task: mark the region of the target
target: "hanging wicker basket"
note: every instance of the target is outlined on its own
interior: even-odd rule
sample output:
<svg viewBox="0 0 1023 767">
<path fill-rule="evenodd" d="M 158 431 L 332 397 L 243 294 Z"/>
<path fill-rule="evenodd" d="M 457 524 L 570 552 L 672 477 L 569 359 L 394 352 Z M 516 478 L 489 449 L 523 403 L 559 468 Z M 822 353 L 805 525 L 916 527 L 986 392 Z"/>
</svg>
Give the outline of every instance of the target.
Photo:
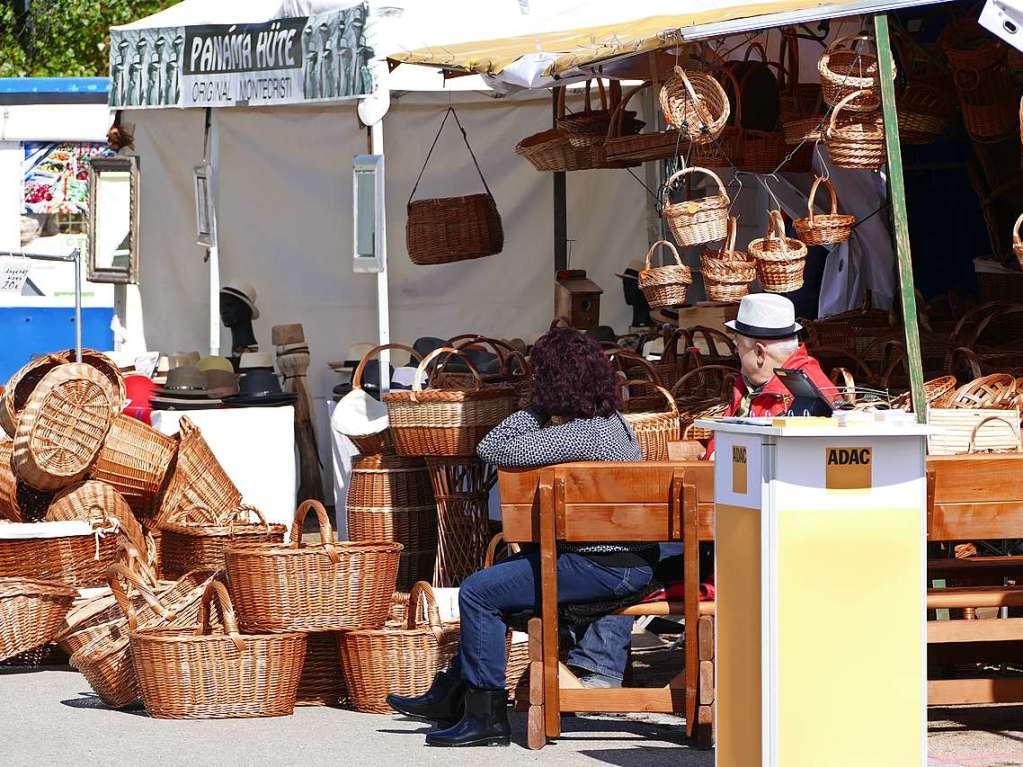
<svg viewBox="0 0 1023 767">
<path fill-rule="evenodd" d="M 720 241 L 726 238 L 728 213 L 730 201 L 721 178 L 709 169 L 698 167 L 690 167 L 672 174 L 662 189 L 663 214 L 676 241 L 684 247 Z M 717 185 L 717 194 L 672 203 L 668 198 L 669 192 L 678 180 L 686 178 L 695 173 L 700 173 L 710 177 Z"/>
<path fill-rule="evenodd" d="M 603 143 L 609 128 L 611 117 L 611 111 L 608 107 L 608 100 L 602 78 L 596 78 L 601 104 L 601 109 L 593 109 L 591 101 L 591 90 L 593 79 L 585 82 L 584 108 L 582 112 L 570 114 L 563 114 L 567 88 L 561 88 L 558 96 L 562 106 L 562 115 L 557 119 L 556 126 L 568 139 L 573 147 L 584 148 Z"/>
<path fill-rule="evenodd" d="M 406 240 L 407 249 L 411 262 L 420 265 L 435 265 L 475 259 L 501 253 L 504 241 L 502 222 L 494 198 L 484 177 L 455 110 L 449 106 L 411 193 L 407 205 Z M 448 117 L 453 115 L 486 191 L 482 194 L 455 197 L 412 200 Z"/>
<path fill-rule="evenodd" d="M 833 107 L 842 102 L 847 110 L 857 112 L 874 112 L 880 107 L 880 89 L 879 66 L 873 36 L 863 34 L 842 37 L 830 44 L 818 61 L 818 70 L 822 87 L 822 95 L 825 103 Z M 872 51 L 857 50 L 860 43 L 868 43 Z M 896 73 L 893 61 L 892 76 Z M 855 97 L 845 101 L 854 92 Z"/>
<path fill-rule="evenodd" d="M 780 212 L 776 210 L 770 212 L 768 231 L 765 237 L 751 241 L 747 250 L 756 262 L 760 283 L 765 292 L 778 293 L 786 293 L 802 288 L 807 249 L 806 245 L 800 241 L 786 236 L 784 221 Z"/>
<path fill-rule="evenodd" d="M 688 138 L 670 126 L 667 130 L 644 133 L 637 132 L 631 133 L 626 132 L 628 111 L 626 106 L 634 96 L 652 84 L 648 81 L 628 91 L 612 115 L 604 145 L 605 154 L 609 163 L 621 162 L 634 163 L 671 159 L 676 155 L 683 144 L 688 145 Z"/>
<path fill-rule="evenodd" d="M 830 179 L 818 176 L 814 180 L 807 202 L 809 216 L 793 220 L 793 225 L 800 240 L 807 245 L 832 245 L 847 241 L 851 237 L 855 216 L 838 213 L 837 194 Z M 816 194 L 821 184 L 825 184 L 830 195 L 831 206 L 830 213 L 819 215 L 814 212 Z"/>
<path fill-rule="evenodd" d="M 835 165 L 842 168 L 876 170 L 886 161 L 885 131 L 880 114 L 876 112 L 864 113 L 839 119 L 847 104 L 858 97 L 859 92 L 854 92 L 846 97 L 836 105 L 832 111 L 825 137 L 831 158 Z"/>
<path fill-rule="evenodd" d="M 659 96 L 660 105 L 667 124 L 675 128 L 696 145 L 711 143 L 720 135 L 728 120 L 730 112 L 730 104 L 722 85 L 711 75 L 698 72 L 687 72 L 677 65 L 674 76 L 662 86 Z"/>
<path fill-rule="evenodd" d="M 701 262 L 701 271 L 705 290 L 708 300 L 734 303 L 749 293 L 750 285 L 756 278 L 756 263 L 745 252 L 736 250 L 737 218 L 730 215 L 728 222 L 728 235 L 720 250 L 704 251 Z"/>
<path fill-rule="evenodd" d="M 641 380 L 629 380 L 623 385 L 627 388 L 636 384 L 645 389 L 654 388 L 662 398 L 661 407 L 666 403 L 668 410 L 647 411 L 630 406 L 629 399 L 624 402 L 622 415 L 634 433 L 645 461 L 668 461 L 668 442 L 680 439 L 680 427 L 679 412 L 674 399 L 669 391 L 662 386 Z"/>
<path fill-rule="evenodd" d="M 658 240 L 650 246 L 645 257 L 645 269 L 640 272 L 638 279 L 639 287 L 651 308 L 675 307 L 684 305 L 688 288 L 693 282 L 692 271 L 682 261 L 675 246 L 666 240 Z M 651 267 L 651 257 L 658 248 L 664 246 L 674 258 L 676 263 L 657 267 Z"/>
<path fill-rule="evenodd" d="M 109 432 L 90 472 L 90 478 L 109 484 L 121 494 L 139 520 L 145 522 L 153 518 L 156 512 L 156 502 L 173 465 L 178 447 L 178 440 L 163 434 L 135 418 L 120 414 L 114 418 Z"/>
<path fill-rule="evenodd" d="M 59 582 L 34 580 L 25 578 L 0 578 L 0 661 L 48 644 L 56 635 L 77 594 L 77 590 Z"/>
</svg>

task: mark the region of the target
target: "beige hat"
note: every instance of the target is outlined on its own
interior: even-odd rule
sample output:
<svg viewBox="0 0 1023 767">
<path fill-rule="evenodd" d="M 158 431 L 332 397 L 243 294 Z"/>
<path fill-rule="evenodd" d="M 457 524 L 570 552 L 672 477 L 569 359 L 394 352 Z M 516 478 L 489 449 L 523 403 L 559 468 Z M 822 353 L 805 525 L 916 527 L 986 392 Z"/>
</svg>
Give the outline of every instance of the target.
<svg viewBox="0 0 1023 767">
<path fill-rule="evenodd" d="M 226 357 L 220 356 L 214 356 L 210 355 L 199 360 L 196 366 L 202 371 L 217 370 L 221 370 L 233 374 L 234 370 L 232 364 Z"/>
<path fill-rule="evenodd" d="M 630 260 L 626 268 L 628 270 L 635 271 L 637 275 L 631 275 L 623 273 L 616 273 L 616 276 L 623 279 L 638 279 L 638 275 L 646 269 L 646 265 L 644 261 L 635 259 Z"/>
<path fill-rule="evenodd" d="M 272 370 L 274 366 L 273 357 L 271 353 L 265 352 L 248 352 L 241 355 L 239 366 L 239 370 L 247 370 L 263 368 Z"/>
<path fill-rule="evenodd" d="M 256 303 L 257 295 L 254 287 L 250 283 L 239 281 L 232 281 L 222 285 L 219 293 L 230 295 L 241 300 L 250 308 L 252 315 L 252 319 L 258 319 L 260 315 Z"/>
</svg>

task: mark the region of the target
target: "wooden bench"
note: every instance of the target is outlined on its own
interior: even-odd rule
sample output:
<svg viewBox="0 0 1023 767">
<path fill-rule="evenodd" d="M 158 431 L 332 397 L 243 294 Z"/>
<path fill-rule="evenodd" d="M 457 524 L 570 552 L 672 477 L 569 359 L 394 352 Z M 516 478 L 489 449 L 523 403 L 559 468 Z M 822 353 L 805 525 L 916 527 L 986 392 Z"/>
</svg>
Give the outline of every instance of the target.
<svg viewBox="0 0 1023 767">
<path fill-rule="evenodd" d="M 560 713 L 569 711 L 686 713 L 687 734 L 707 746 L 711 742 L 713 699 L 713 603 L 699 603 L 699 542 L 713 540 L 713 465 L 705 463 L 584 463 L 515 471 L 501 471 L 499 477 L 504 534 L 507 541 L 541 545 L 541 615 L 529 621 L 530 670 L 527 700 L 529 747 L 538 748 L 560 735 Z M 683 542 L 684 602 L 656 602 L 634 606 L 620 613 L 635 616 L 684 614 L 686 629 L 685 670 L 662 688 L 585 689 L 558 659 L 558 629 L 556 555 L 557 542 Z"/>
<path fill-rule="evenodd" d="M 964 619 L 928 621 L 928 662 L 932 668 L 941 664 L 1002 662 L 1018 660 L 1023 644 L 1023 618 L 976 619 L 976 609 L 1023 606 L 1023 587 L 1004 585 L 1006 579 L 1014 577 L 1023 584 L 1023 557 L 979 557 L 928 561 L 928 582 L 949 580 L 955 587 L 928 589 L 927 610 L 963 610 Z M 927 535 L 931 543 L 1023 538 L 1023 454 L 991 455 L 934 456 L 927 459 Z M 1023 702 L 1023 679 L 980 677 L 960 679 L 928 679 L 928 705 Z"/>
</svg>

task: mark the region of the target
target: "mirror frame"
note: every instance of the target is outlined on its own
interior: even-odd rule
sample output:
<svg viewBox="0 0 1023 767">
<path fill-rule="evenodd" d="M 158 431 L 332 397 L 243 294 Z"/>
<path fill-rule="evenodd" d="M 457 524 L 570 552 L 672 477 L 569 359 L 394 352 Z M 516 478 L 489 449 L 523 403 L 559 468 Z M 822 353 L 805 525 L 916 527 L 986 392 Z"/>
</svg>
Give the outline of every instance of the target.
<svg viewBox="0 0 1023 767">
<path fill-rule="evenodd" d="M 89 177 L 88 247 L 89 251 L 87 280 L 97 283 L 138 284 L 140 276 L 140 234 L 139 230 L 140 220 L 139 158 L 134 155 L 119 155 L 110 157 L 95 156 L 90 160 Z M 129 175 L 130 190 L 129 199 L 129 248 L 130 252 L 128 270 L 96 266 L 97 201 L 98 175 L 106 171 L 121 172 L 127 171 Z"/>
</svg>

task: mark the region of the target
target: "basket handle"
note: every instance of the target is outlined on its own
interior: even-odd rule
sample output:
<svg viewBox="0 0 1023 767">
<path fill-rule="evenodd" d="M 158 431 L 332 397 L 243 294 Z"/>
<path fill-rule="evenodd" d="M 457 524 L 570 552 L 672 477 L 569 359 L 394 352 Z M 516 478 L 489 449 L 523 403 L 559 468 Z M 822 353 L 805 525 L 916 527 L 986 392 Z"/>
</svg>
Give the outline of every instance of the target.
<svg viewBox="0 0 1023 767">
<path fill-rule="evenodd" d="M 487 569 L 493 566 L 495 562 L 497 550 L 501 544 L 506 542 L 505 536 L 503 532 L 498 532 L 491 538 L 486 551 L 484 560 L 483 569 Z M 517 543 L 507 542 L 507 548 L 513 554 L 518 554 L 521 550 L 521 546 Z"/>
<path fill-rule="evenodd" d="M 659 384 L 649 381 L 641 379 L 631 379 L 625 381 L 622 385 L 627 391 L 629 386 L 636 384 L 647 385 L 652 385 L 664 396 L 670 407 L 670 411 L 677 416 L 679 413 L 676 401 L 671 392 L 667 389 Z"/>
<path fill-rule="evenodd" d="M 415 629 L 420 627 L 421 613 L 421 601 L 425 603 L 427 619 L 430 629 L 439 634 L 443 628 L 434 592 L 430 583 L 423 581 L 419 581 L 414 584 L 409 596 L 409 603 L 407 613 L 407 629 Z"/>
<path fill-rule="evenodd" d="M 736 356 L 737 350 L 733 341 L 724 333 L 712 327 L 702 326 L 693 326 L 690 330 L 693 340 L 698 334 L 703 337 L 708 347 L 708 351 L 714 356 L 726 356 L 720 354 L 718 346 L 719 342 L 723 344 L 728 352 L 727 356 L 732 357 Z"/>
<path fill-rule="evenodd" d="M 814 181 L 808 199 L 808 217 L 811 227 L 814 223 L 815 207 L 815 199 L 818 188 L 822 183 L 826 185 L 830 194 L 831 206 L 830 216 L 838 214 L 837 195 L 831 180 L 825 177 L 817 176 Z"/>
<path fill-rule="evenodd" d="M 209 507 L 205 505 L 197 504 L 177 513 L 177 517 L 185 524 L 196 524 L 217 525 L 219 521 L 217 517 Z"/>
<path fill-rule="evenodd" d="M 227 588 L 221 583 L 214 579 L 208 583 L 203 593 L 199 608 L 198 619 L 198 624 L 194 632 L 195 636 L 204 636 L 212 633 L 210 622 L 210 609 L 213 598 L 217 599 L 224 626 L 224 632 L 232 641 L 239 652 L 243 652 L 246 648 L 244 640 L 240 634 L 234 607 Z"/>
<path fill-rule="evenodd" d="M 769 212 L 769 219 L 768 228 L 765 239 L 769 240 L 786 239 L 784 220 L 779 210 L 773 210 Z"/>
<path fill-rule="evenodd" d="M 731 81 L 733 89 L 733 94 L 735 101 L 735 109 L 731 114 L 728 121 L 733 127 L 737 128 L 740 132 L 744 133 L 742 118 L 742 92 L 741 85 L 729 66 L 725 66 L 715 72 L 715 74 L 721 73 Z"/>
<path fill-rule="evenodd" d="M 466 131 L 462 125 L 453 106 L 449 106 L 440 125 L 428 152 L 408 200 L 407 205 L 411 204 L 438 140 L 449 116 L 452 116 L 460 131 L 464 142 L 488 196 L 493 197 L 492 193 L 483 174 L 475 154 L 468 140 Z"/>
<path fill-rule="evenodd" d="M 674 70 L 675 74 L 679 77 L 693 104 L 698 116 L 703 123 L 702 128 L 709 128 L 714 119 L 704 104 L 702 99 L 696 92 L 684 69 L 680 65 L 675 65 Z"/>
<path fill-rule="evenodd" d="M 779 60 L 777 66 L 779 73 L 779 86 L 788 88 L 789 94 L 795 94 L 799 81 L 799 40 L 795 28 L 788 27 L 781 30 L 781 36 L 779 46 Z"/>
<path fill-rule="evenodd" d="M 980 428 L 987 423 L 993 421 L 1000 421 L 1009 427 L 1011 432 L 1014 433 L 1013 425 L 1004 417 L 996 415 L 990 415 L 985 417 L 976 424 L 972 430 L 970 435 L 968 447 L 968 454 L 974 454 L 976 450 L 976 446 L 975 441 Z M 1017 442 L 1015 452 L 1023 452 L 1023 446 L 1017 437 Z"/>
<path fill-rule="evenodd" d="M 851 404 L 854 400 L 855 396 L 855 380 L 852 372 L 847 367 L 837 367 L 832 369 L 830 378 L 832 382 L 838 386 L 838 380 L 839 376 L 843 380 L 844 392 L 845 397 Z"/>
<path fill-rule="evenodd" d="M 227 515 L 226 520 L 229 531 L 229 536 L 233 537 L 235 526 L 252 526 L 251 517 L 255 516 L 258 524 L 264 527 L 268 534 L 271 528 L 269 523 L 259 509 L 254 506 L 247 504 L 241 504 Z"/>
<path fill-rule="evenodd" d="M 155 542 L 151 535 L 146 535 L 146 555 L 144 558 L 140 551 L 134 544 L 124 537 L 119 537 L 116 544 L 121 553 L 119 562 L 132 571 L 154 591 L 158 586 L 158 579 L 153 566 L 155 562 Z"/>
<path fill-rule="evenodd" d="M 415 394 L 421 392 L 423 383 L 429 363 L 441 354 L 447 354 L 456 355 L 462 358 L 473 375 L 475 380 L 477 391 L 482 387 L 482 377 L 469 357 L 462 351 L 454 347 L 446 346 L 437 349 L 431 352 L 422 359 L 414 377 L 412 389 L 413 393 L 413 399 L 415 399 Z"/>
<path fill-rule="evenodd" d="M 705 373 L 713 371 L 720 371 L 726 382 L 730 377 L 733 378 L 739 373 L 735 369 L 724 365 L 702 365 L 691 370 L 682 376 L 680 378 L 671 389 L 671 395 L 676 401 L 679 396 L 679 388 L 692 377 L 698 374 L 702 375 Z M 725 387 L 726 391 L 729 388 L 726 383 Z"/>
<path fill-rule="evenodd" d="M 291 533 L 292 540 L 290 544 L 291 548 L 302 548 L 302 533 L 305 518 L 309 510 L 313 509 L 317 516 L 320 528 L 321 545 L 331 562 L 335 565 L 339 563 L 340 558 L 336 548 L 333 544 L 333 530 L 326 511 L 322 503 L 311 499 L 303 502 L 296 511 Z"/>
<path fill-rule="evenodd" d="M 699 172 L 709 176 L 715 180 L 718 186 L 719 191 L 719 195 L 728 199 L 724 185 L 720 177 L 710 169 L 697 166 L 692 166 L 676 172 L 664 183 L 664 189 L 668 189 L 672 187 L 675 181 L 696 172 Z"/>
<path fill-rule="evenodd" d="M 365 368 L 369 360 L 382 351 L 390 349 L 399 349 L 409 352 L 411 356 L 421 360 L 421 355 L 408 345 L 396 343 L 390 343 L 377 346 L 367 352 L 360 361 L 353 375 L 352 382 L 352 389 L 362 389 L 362 376 Z"/>
<path fill-rule="evenodd" d="M 767 64 L 768 62 L 768 57 L 764 46 L 758 41 L 753 41 L 748 46 L 745 52 L 743 60 L 744 63 L 748 62 L 752 51 L 757 50 L 760 54 L 762 59 L 762 63 Z"/>
<path fill-rule="evenodd" d="M 645 359 L 642 355 L 619 348 L 605 350 L 606 355 L 612 360 L 616 357 L 635 362 L 644 368 L 645 372 L 649 375 L 649 382 L 658 385 L 663 385 L 660 377 L 649 361 Z"/>
<path fill-rule="evenodd" d="M 851 92 L 839 101 L 833 108 L 829 122 L 828 133 L 832 132 L 836 129 L 838 116 L 842 109 L 857 98 L 867 95 L 868 96 L 873 95 L 871 90 L 864 89 Z"/>
<path fill-rule="evenodd" d="M 621 100 L 612 113 L 607 134 L 607 138 L 613 138 L 620 137 L 624 115 L 627 110 L 627 105 L 632 98 L 638 93 L 644 89 L 651 86 L 651 81 L 646 81 L 632 88 L 626 92 Z"/>
<path fill-rule="evenodd" d="M 1017 219 L 1014 225 L 1013 230 L 1013 242 L 1015 245 L 1019 245 L 1023 244 L 1023 239 L 1020 234 L 1021 225 L 1023 225 L 1023 213 Z"/>
<path fill-rule="evenodd" d="M 131 631 L 137 630 L 137 617 L 130 599 L 121 583 L 122 578 L 135 588 L 155 613 L 165 620 L 173 620 L 176 616 L 176 611 L 165 608 L 158 598 L 134 571 L 122 564 L 116 563 L 107 570 L 106 576 L 113 595 L 119 606 L 126 617 Z"/>
<path fill-rule="evenodd" d="M 676 248 L 671 242 L 662 239 L 653 243 L 648 250 L 645 257 L 645 273 L 651 269 L 651 257 L 658 248 L 662 246 L 666 247 L 670 252 L 679 266 L 684 265 Z"/>
<path fill-rule="evenodd" d="M 727 225 L 727 233 L 725 241 L 718 253 L 723 255 L 727 252 L 735 252 L 735 247 L 737 232 L 737 216 L 729 215 Z"/>
<path fill-rule="evenodd" d="M 601 111 L 607 111 L 608 106 L 607 95 L 603 82 L 603 78 L 594 78 L 586 80 L 585 91 L 584 114 L 592 114 L 591 97 L 591 90 L 593 79 L 597 82 L 599 94 L 601 102 Z"/>
</svg>

